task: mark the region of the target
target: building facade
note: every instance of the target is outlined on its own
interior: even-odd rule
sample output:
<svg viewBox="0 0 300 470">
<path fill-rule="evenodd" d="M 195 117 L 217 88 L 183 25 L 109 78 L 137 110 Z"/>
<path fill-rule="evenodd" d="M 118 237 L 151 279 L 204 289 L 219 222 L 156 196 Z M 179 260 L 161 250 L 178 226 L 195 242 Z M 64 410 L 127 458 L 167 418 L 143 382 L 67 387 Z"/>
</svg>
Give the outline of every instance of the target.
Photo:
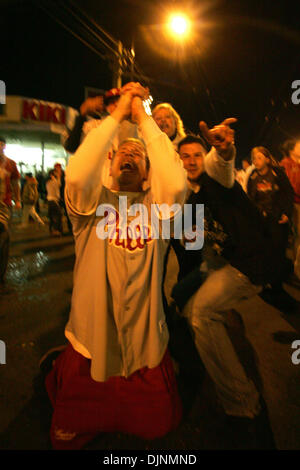
<svg viewBox="0 0 300 470">
<path fill-rule="evenodd" d="M 46 175 L 56 162 L 60 162 L 65 169 L 68 159 L 68 155 L 63 146 L 63 142 L 68 134 L 68 130 L 72 127 L 78 111 L 73 108 L 61 104 L 39 100 L 32 98 L 17 96 L 6 96 L 6 102 L 0 106 L 0 136 L 6 138 L 6 155 L 11 158 L 16 162 L 22 176 L 27 172 L 32 172 L 35 176 L 38 172 Z"/>
</svg>

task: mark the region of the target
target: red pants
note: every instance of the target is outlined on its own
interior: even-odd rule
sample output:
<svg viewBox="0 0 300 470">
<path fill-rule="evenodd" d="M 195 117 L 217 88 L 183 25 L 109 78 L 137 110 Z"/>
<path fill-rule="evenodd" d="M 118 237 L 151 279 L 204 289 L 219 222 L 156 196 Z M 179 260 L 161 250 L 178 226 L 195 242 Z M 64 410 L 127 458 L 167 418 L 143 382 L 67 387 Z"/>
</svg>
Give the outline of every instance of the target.
<svg viewBox="0 0 300 470">
<path fill-rule="evenodd" d="M 166 352 L 161 363 L 157 367 L 150 369 L 146 367 L 137 371 L 127 378 L 121 377 L 111 377 L 105 382 L 95 382 L 90 375 L 90 360 L 77 353 L 70 344 L 57 358 L 53 368 L 46 378 L 46 388 L 54 409 L 51 427 L 51 440 L 54 449 L 80 449 L 89 441 L 102 432 L 122 432 L 135 435 L 145 439 L 152 439 L 160 437 L 177 427 L 180 421 L 182 413 L 181 402 L 178 394 L 176 380 L 170 355 Z"/>
</svg>

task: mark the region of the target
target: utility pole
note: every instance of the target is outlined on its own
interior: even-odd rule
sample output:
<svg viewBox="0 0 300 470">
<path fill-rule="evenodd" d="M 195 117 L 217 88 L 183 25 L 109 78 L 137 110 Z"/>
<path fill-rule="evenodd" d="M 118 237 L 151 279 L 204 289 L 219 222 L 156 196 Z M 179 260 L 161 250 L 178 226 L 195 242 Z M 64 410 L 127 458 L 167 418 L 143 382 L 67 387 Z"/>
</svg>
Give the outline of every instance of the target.
<svg viewBox="0 0 300 470">
<path fill-rule="evenodd" d="M 118 45 L 117 49 L 118 51 L 118 55 L 114 58 L 113 63 L 113 88 L 121 88 L 122 86 L 123 63 L 123 46 L 121 41 L 118 41 Z"/>
</svg>

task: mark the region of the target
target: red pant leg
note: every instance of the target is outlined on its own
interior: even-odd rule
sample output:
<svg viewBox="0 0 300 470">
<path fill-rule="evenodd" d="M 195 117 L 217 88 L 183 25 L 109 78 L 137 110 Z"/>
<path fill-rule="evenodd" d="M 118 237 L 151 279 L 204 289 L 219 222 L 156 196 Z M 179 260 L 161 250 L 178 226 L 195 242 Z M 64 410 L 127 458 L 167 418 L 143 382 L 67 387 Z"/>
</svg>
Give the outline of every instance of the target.
<svg viewBox="0 0 300 470">
<path fill-rule="evenodd" d="M 159 366 L 151 369 L 144 368 L 134 373 L 127 379 L 121 377 L 118 384 L 119 388 L 119 399 L 118 401 L 119 413 L 118 423 L 120 431 L 136 435 L 145 439 L 154 439 L 162 436 L 175 429 L 179 424 L 182 414 L 182 410 L 181 401 L 178 393 L 176 379 L 170 355 L 167 350 Z"/>
<path fill-rule="evenodd" d="M 128 378 L 120 377 L 112 377 L 105 382 L 95 382 L 90 375 L 90 361 L 78 353 L 69 345 L 65 351 L 56 359 L 53 369 L 46 379 L 46 387 L 54 407 L 51 429 L 51 438 L 54 449 L 78 449 L 98 434 L 102 432 L 123 432 L 136 435 L 146 439 L 152 439 L 162 436 L 176 427 L 181 419 L 181 404 L 177 389 L 176 381 L 170 356 L 166 353 L 161 363 L 153 369 L 145 368 L 137 371 Z"/>
</svg>

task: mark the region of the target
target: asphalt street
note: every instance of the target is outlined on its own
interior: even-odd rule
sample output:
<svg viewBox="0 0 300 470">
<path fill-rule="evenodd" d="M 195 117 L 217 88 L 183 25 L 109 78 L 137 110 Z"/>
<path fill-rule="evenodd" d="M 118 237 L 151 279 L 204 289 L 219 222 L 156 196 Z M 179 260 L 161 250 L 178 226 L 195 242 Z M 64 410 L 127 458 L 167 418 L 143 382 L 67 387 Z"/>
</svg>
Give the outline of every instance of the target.
<svg viewBox="0 0 300 470">
<path fill-rule="evenodd" d="M 49 432 L 51 409 L 41 386 L 41 377 L 39 371 L 39 360 L 48 349 L 65 343 L 64 328 L 68 318 L 72 289 L 72 274 L 75 256 L 73 238 L 69 234 L 58 238 L 50 238 L 47 227 L 41 228 L 32 223 L 25 229 L 18 229 L 18 218 L 15 214 L 12 225 L 10 257 L 7 278 L 7 287 L 0 295 L 0 339 L 6 344 L 6 364 L 0 364 L 0 449 L 15 450 L 50 450 Z M 241 302 L 235 310 L 228 313 L 228 329 L 234 345 L 247 372 L 253 379 L 264 398 L 276 447 L 279 451 L 300 449 L 300 366 L 292 363 L 293 350 L 291 346 L 294 340 L 300 340 L 300 313 L 287 314 L 269 305 L 258 296 L 253 299 Z M 213 384 L 204 369 L 190 343 L 190 338 L 180 321 L 175 329 L 173 345 L 186 360 L 186 367 L 178 367 L 178 383 L 184 410 L 183 419 L 178 429 L 163 438 L 148 443 L 132 436 L 117 433 L 101 435 L 86 448 L 92 449 L 127 449 L 152 450 L 156 449 L 201 450 L 246 449 L 251 447 L 242 437 L 235 435 L 227 423 L 218 403 Z M 172 285 L 176 278 L 177 267 L 172 256 L 168 268 L 165 290 L 168 300 Z M 285 285 L 287 291 L 300 302 L 300 290 L 294 285 Z M 255 448 L 264 449 L 269 447 L 263 433 Z"/>
</svg>

